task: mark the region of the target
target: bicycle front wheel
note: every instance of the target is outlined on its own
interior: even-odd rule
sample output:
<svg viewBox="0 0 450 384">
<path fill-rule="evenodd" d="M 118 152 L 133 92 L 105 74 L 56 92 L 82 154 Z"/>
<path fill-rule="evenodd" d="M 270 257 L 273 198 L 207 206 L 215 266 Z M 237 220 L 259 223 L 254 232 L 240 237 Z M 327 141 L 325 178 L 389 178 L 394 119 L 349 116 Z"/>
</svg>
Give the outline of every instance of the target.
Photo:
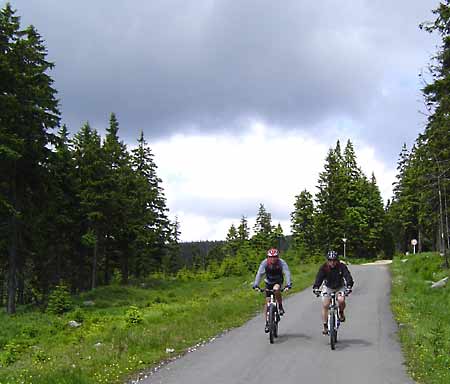
<svg viewBox="0 0 450 384">
<path fill-rule="evenodd" d="M 269 320 L 268 318 L 269 324 L 269 340 L 272 345 L 274 343 L 274 339 L 276 336 L 276 320 L 275 315 L 276 317 L 276 312 L 273 304 L 269 308 Z"/>
<path fill-rule="evenodd" d="M 335 348 L 336 337 L 335 332 L 336 334 L 335 319 L 334 312 L 333 312 L 329 314 L 329 322 L 328 326 L 329 326 L 330 345 L 332 350 L 336 349 Z"/>
</svg>

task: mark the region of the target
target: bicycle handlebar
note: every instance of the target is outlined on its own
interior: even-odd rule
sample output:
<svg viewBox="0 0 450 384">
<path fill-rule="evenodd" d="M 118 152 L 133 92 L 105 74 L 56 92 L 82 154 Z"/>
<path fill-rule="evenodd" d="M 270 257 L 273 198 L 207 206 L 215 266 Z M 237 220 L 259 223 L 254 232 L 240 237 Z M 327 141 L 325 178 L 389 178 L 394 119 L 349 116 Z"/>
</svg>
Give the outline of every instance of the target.
<svg viewBox="0 0 450 384">
<path fill-rule="evenodd" d="M 314 294 L 316 294 L 316 297 L 323 296 L 330 296 L 332 295 L 327 292 L 319 292 Z M 346 289 L 344 291 L 343 290 L 344 296 L 348 296 L 349 295 L 351 291 L 350 291 Z M 335 296 L 337 292 L 334 292 Z M 339 292 L 341 292 L 340 290 Z"/>
<path fill-rule="evenodd" d="M 262 293 L 268 292 L 271 293 L 275 293 L 275 290 L 271 289 L 268 289 L 264 288 L 264 289 L 259 287 L 255 287 L 254 289 Z M 290 288 L 285 287 L 281 290 L 279 291 L 284 292 L 290 289 Z"/>
</svg>

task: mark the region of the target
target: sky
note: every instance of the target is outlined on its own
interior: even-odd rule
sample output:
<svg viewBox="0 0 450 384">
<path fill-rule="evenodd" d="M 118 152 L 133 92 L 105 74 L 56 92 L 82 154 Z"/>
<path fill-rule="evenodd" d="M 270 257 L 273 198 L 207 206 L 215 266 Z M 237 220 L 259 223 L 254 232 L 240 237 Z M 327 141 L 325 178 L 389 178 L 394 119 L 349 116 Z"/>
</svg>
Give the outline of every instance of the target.
<svg viewBox="0 0 450 384">
<path fill-rule="evenodd" d="M 440 3 L 434 0 L 355 0 L 351 1 L 261 0 L 159 0 L 111 1 L 10 0 L 24 26 L 33 24 L 44 39 L 50 61 L 56 63 L 51 75 L 58 93 L 63 122 L 73 134 L 87 121 L 100 132 L 105 132 L 111 111 L 115 113 L 120 125 L 119 135 L 130 148 L 135 146 L 141 129 L 153 152 L 172 219 L 179 217 L 182 241 L 223 240 L 231 224 L 238 225 L 241 217 L 246 216 L 252 228 L 260 203 L 271 213 L 274 226 L 280 222 L 286 234 L 290 233 L 290 216 L 296 196 L 305 188 L 313 194 L 328 151 L 339 139 L 343 147 L 349 139 L 354 144 L 357 161 L 368 177 L 374 172 L 384 201 L 391 197 L 398 155 L 404 142 L 409 148 L 427 123 L 421 90 L 424 85 L 418 74 L 424 73 L 439 44 L 439 38 L 419 29 L 420 22 L 433 20 L 432 10 Z"/>
</svg>

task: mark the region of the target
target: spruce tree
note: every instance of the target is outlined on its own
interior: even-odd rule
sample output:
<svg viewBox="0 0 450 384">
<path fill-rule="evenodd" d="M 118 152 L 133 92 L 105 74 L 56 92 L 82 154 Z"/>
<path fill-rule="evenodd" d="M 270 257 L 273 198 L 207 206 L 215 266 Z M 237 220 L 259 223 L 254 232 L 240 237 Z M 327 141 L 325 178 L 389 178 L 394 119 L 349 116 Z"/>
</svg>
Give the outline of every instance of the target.
<svg viewBox="0 0 450 384">
<path fill-rule="evenodd" d="M 24 213 L 29 212 L 39 197 L 38 191 L 42 188 L 43 168 L 48 161 L 50 151 L 48 145 L 54 139 L 51 130 L 59 126 L 59 113 L 56 92 L 52 87 L 53 80 L 47 73 L 54 65 L 46 60 L 47 51 L 39 34 L 33 26 L 21 30 L 20 19 L 10 5 L 6 5 L 0 12 L 0 154 L 2 158 L 1 165 L 0 194 L 0 209 L 2 213 L 2 222 L 7 222 L 7 232 L 3 235 L 6 240 L 8 252 L 8 298 L 7 309 L 8 313 L 14 313 L 16 309 L 17 278 L 25 263 L 26 255 L 33 251 L 21 240 L 33 235 L 25 233 Z M 33 228 L 30 222 L 28 229 Z"/>
<path fill-rule="evenodd" d="M 338 141 L 334 150 L 330 148 L 325 162 L 324 171 L 320 173 L 319 178 L 318 192 L 316 196 L 317 207 L 316 222 L 316 233 L 319 247 L 323 253 L 328 249 L 340 249 L 342 243 L 341 239 L 345 235 L 344 220 L 347 202 L 345 175 L 339 141 Z"/>
<path fill-rule="evenodd" d="M 157 167 L 154 161 L 154 156 L 144 137 L 142 131 L 138 143 L 138 147 L 132 151 L 132 165 L 137 175 L 135 196 L 137 201 L 137 207 L 139 214 L 140 222 L 136 224 L 136 240 L 138 244 L 139 251 L 137 268 L 147 272 L 157 270 L 161 268 L 162 258 L 168 252 L 165 259 L 176 258 L 172 261 L 176 264 L 177 255 L 174 251 L 178 246 L 173 244 L 178 244 L 179 228 L 179 224 L 177 220 L 172 226 L 167 216 L 166 200 L 161 185 L 162 181 L 157 175 Z M 167 250 L 167 243 L 171 243 L 170 250 Z"/>
<path fill-rule="evenodd" d="M 295 196 L 294 210 L 291 214 L 291 227 L 293 246 L 296 251 L 303 257 L 313 252 L 315 244 L 314 212 L 313 195 L 305 189 L 299 195 Z"/>
<path fill-rule="evenodd" d="M 260 205 L 256 218 L 256 222 L 253 229 L 254 234 L 251 239 L 253 244 L 258 251 L 265 251 L 271 247 L 275 245 L 273 233 L 274 233 L 274 229 L 271 222 L 271 213 L 267 212 L 263 204 Z"/>
</svg>

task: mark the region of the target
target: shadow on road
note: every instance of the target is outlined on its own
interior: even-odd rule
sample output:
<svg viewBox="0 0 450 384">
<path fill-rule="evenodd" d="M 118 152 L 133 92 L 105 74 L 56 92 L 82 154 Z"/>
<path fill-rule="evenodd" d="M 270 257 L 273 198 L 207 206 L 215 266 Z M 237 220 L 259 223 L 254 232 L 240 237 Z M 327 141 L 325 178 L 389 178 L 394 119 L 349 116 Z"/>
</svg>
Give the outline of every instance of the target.
<svg viewBox="0 0 450 384">
<path fill-rule="evenodd" d="M 342 339 L 337 341 L 339 342 L 336 344 L 336 348 L 343 349 L 350 347 L 358 346 L 361 347 L 368 347 L 372 345 L 372 343 L 365 340 L 359 339 Z"/>
<path fill-rule="evenodd" d="M 283 334 L 278 337 L 276 342 L 278 343 L 282 343 L 293 339 L 298 339 L 309 340 L 312 338 L 309 336 L 304 334 L 298 333 L 289 333 L 287 334 Z"/>
</svg>

